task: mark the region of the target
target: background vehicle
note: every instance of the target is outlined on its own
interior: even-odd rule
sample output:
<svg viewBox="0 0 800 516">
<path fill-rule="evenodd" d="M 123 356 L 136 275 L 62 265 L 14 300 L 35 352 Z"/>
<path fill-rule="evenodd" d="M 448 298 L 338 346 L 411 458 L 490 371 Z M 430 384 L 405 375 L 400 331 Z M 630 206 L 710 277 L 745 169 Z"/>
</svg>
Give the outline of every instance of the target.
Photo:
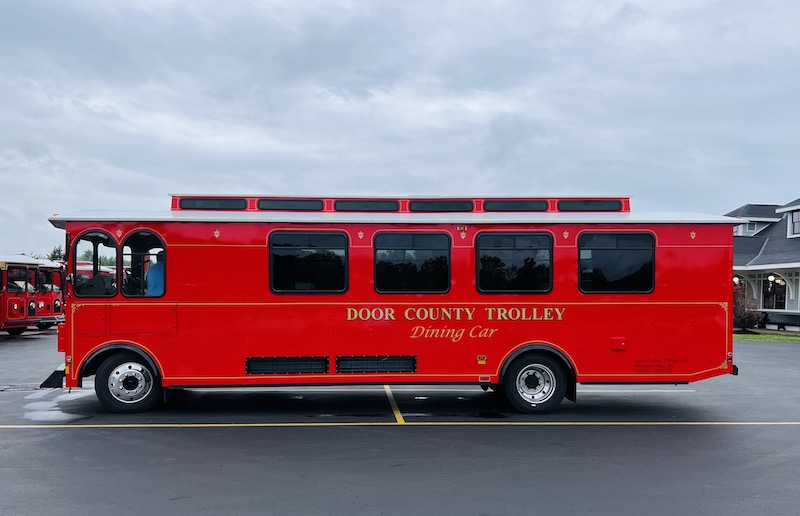
<svg viewBox="0 0 800 516">
<path fill-rule="evenodd" d="M 11 335 L 20 335 L 30 326 L 36 326 L 40 321 L 37 310 L 36 287 L 36 282 L 40 261 L 23 255 L 0 255 L 0 284 L 2 288 L 0 292 L 0 330 L 4 330 Z"/>
<path fill-rule="evenodd" d="M 631 213 L 628 198 L 310 198 L 173 196 L 171 210 L 158 213 L 81 213 L 50 218 L 54 226 L 65 229 L 69 239 L 66 331 L 59 332 L 59 350 L 65 354 L 66 387 L 80 386 L 84 377 L 94 375 L 98 398 L 110 411 L 127 412 L 151 409 L 161 401 L 163 389 L 215 386 L 472 383 L 503 392 L 518 410 L 537 414 L 554 410 L 564 398 L 576 400 L 576 383 L 686 383 L 735 372 L 732 338 L 732 226 L 737 220 L 717 216 Z M 164 250 L 166 291 L 155 297 L 146 287 L 150 258 Z"/>
<path fill-rule="evenodd" d="M 37 304 L 37 313 L 40 321 L 36 324 L 39 329 L 46 329 L 51 327 L 56 324 L 64 323 L 63 302 L 63 294 L 62 290 L 64 265 L 61 263 L 49 260 L 39 260 L 38 274 L 35 291 L 36 293 L 35 297 Z"/>
</svg>

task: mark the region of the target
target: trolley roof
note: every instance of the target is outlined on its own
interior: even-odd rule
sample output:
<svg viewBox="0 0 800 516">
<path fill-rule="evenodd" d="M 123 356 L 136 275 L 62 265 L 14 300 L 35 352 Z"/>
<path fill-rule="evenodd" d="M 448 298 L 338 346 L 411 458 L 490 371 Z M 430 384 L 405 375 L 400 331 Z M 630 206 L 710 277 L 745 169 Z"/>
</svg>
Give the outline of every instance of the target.
<svg viewBox="0 0 800 516">
<path fill-rule="evenodd" d="M 0 267 L 6 267 L 9 265 L 36 266 L 51 266 L 47 264 L 54 264 L 53 267 L 61 267 L 61 265 L 56 262 L 52 262 L 49 260 L 42 260 L 30 257 L 30 256 L 19 254 L 14 255 L 8 254 L 0 254 Z"/>
<path fill-rule="evenodd" d="M 379 224 L 453 224 L 464 225 L 499 224 L 618 223 L 624 224 L 647 223 L 664 224 L 668 223 L 735 224 L 742 223 L 739 219 L 714 215 L 678 213 L 631 213 L 629 197 L 506 197 L 484 198 L 444 197 L 404 197 L 400 198 L 378 197 L 286 197 L 219 195 L 172 195 L 170 211 L 84 211 L 66 215 L 56 214 L 48 219 L 54 226 L 63 229 L 68 221 L 104 222 L 238 222 L 261 223 L 319 223 L 342 224 L 348 223 Z"/>
</svg>

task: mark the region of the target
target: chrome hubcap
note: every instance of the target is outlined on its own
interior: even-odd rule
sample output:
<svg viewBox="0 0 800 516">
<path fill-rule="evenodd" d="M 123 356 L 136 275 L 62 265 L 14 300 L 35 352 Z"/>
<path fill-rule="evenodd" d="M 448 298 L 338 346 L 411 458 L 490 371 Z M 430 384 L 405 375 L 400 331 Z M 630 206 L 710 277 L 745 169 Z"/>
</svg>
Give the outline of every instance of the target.
<svg viewBox="0 0 800 516">
<path fill-rule="evenodd" d="M 533 405 L 544 403 L 554 395 L 556 384 L 556 379 L 555 375 L 551 369 L 541 364 L 530 364 L 521 370 L 516 379 L 516 387 L 519 395 L 527 402 Z"/>
<path fill-rule="evenodd" d="M 116 367 L 108 378 L 108 387 L 111 394 L 119 401 L 125 403 L 135 403 L 147 397 L 153 388 L 153 377 L 149 370 L 141 364 L 133 362 L 126 362 Z"/>
</svg>

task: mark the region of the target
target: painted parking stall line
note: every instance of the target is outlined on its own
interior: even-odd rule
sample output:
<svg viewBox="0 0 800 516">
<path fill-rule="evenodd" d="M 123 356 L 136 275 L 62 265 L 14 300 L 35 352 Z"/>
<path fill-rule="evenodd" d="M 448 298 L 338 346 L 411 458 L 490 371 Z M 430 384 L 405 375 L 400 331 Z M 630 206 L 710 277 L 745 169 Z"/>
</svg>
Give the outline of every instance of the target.
<svg viewBox="0 0 800 516">
<path fill-rule="evenodd" d="M 394 415 L 398 424 L 406 424 L 404 419 L 389 385 L 384 385 L 384 389 L 386 393 Z"/>
</svg>

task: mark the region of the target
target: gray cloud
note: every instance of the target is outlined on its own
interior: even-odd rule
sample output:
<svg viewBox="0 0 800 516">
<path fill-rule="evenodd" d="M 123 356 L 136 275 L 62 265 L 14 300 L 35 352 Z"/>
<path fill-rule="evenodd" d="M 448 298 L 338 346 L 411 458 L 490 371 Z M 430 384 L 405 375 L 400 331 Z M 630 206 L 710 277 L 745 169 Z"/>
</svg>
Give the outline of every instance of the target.
<svg viewBox="0 0 800 516">
<path fill-rule="evenodd" d="M 49 214 L 87 208 L 166 209 L 170 192 L 394 195 L 605 194 L 633 195 L 634 209 L 722 213 L 748 202 L 783 203 L 796 198 L 800 108 L 796 100 L 800 43 L 794 25 L 800 6 L 787 0 L 749 1 L 601 2 L 574 0 L 544 4 L 519 0 L 373 2 L 272 0 L 224 3 L 206 1 L 58 2 L 35 0 L 0 4 L 0 180 L 6 200 L 0 207 L 0 252 L 45 252 L 63 239 L 45 220 Z"/>
</svg>

